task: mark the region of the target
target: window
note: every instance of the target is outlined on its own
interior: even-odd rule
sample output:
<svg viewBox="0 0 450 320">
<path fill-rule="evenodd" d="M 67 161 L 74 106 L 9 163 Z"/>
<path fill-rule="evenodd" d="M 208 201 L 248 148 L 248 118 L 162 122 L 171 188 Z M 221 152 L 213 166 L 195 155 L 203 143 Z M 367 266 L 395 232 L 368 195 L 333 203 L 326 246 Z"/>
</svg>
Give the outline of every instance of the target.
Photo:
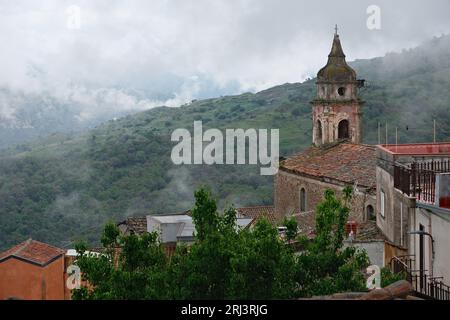
<svg viewBox="0 0 450 320">
<path fill-rule="evenodd" d="M 380 193 L 380 213 L 383 218 L 385 217 L 385 194 L 383 190 L 381 190 Z"/>
<path fill-rule="evenodd" d="M 343 120 L 339 122 L 338 127 L 338 139 L 348 139 L 349 137 L 349 121 L 347 120 Z"/>
<path fill-rule="evenodd" d="M 366 208 L 366 214 L 367 220 L 376 220 L 376 215 L 375 217 L 374 209 L 372 205 L 368 205 Z"/>
<path fill-rule="evenodd" d="M 305 212 L 306 210 L 306 192 L 305 188 L 301 188 L 300 193 L 300 212 Z"/>
<path fill-rule="evenodd" d="M 320 120 L 317 120 L 316 131 L 317 129 L 316 134 L 316 140 L 318 144 L 322 144 L 322 125 Z"/>
<path fill-rule="evenodd" d="M 345 91 L 346 91 L 344 87 L 340 87 L 339 89 L 338 87 L 338 92 L 339 96 L 344 96 L 345 95 Z"/>
</svg>

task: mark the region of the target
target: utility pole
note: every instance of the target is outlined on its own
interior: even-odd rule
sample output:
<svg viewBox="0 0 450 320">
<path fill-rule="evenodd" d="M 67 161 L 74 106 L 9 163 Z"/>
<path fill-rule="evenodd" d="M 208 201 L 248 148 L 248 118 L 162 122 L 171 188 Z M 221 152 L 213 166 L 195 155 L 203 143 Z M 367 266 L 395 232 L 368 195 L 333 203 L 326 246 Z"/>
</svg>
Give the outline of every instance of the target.
<svg viewBox="0 0 450 320">
<path fill-rule="evenodd" d="M 395 137 L 396 151 L 397 153 L 398 145 L 398 127 L 396 127 L 395 130 Z"/>
<path fill-rule="evenodd" d="M 434 136 L 433 142 L 436 143 L 436 121 L 434 118 L 433 123 L 433 138 Z"/>
<path fill-rule="evenodd" d="M 388 123 L 386 122 L 385 132 L 386 138 L 385 136 L 386 141 L 386 145 L 388 145 Z"/>
<path fill-rule="evenodd" d="M 379 121 L 378 123 L 378 143 L 380 146 L 381 142 L 381 125 Z"/>
</svg>

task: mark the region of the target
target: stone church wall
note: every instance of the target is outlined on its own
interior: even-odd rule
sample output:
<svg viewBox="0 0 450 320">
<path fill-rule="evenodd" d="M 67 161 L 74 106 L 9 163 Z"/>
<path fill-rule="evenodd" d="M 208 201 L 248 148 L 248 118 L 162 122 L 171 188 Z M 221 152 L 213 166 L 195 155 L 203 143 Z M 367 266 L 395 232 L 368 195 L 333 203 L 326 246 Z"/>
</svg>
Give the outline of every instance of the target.
<svg viewBox="0 0 450 320">
<path fill-rule="evenodd" d="M 338 196 L 342 196 L 342 191 L 346 185 L 330 181 L 331 182 L 322 181 L 279 170 L 274 182 L 274 193 L 275 208 L 277 216 L 281 217 L 300 212 L 300 192 L 301 188 L 305 188 L 306 194 L 306 211 L 314 211 L 319 203 L 323 200 L 324 192 L 328 189 L 334 190 Z M 367 193 L 362 188 L 358 188 L 353 197 L 351 205 L 351 209 L 349 220 L 354 220 L 358 222 L 363 222 L 367 220 L 366 213 L 367 206 L 371 204 L 374 209 L 376 206 L 376 197 L 375 192 Z"/>
</svg>

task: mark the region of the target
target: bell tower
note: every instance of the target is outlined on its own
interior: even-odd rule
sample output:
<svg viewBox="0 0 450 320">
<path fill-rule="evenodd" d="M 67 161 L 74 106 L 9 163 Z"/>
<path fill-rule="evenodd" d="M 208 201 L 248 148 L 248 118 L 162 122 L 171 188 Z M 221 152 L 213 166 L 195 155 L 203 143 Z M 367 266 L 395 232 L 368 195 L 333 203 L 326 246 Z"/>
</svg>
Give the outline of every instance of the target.
<svg viewBox="0 0 450 320">
<path fill-rule="evenodd" d="M 358 98 L 358 89 L 364 85 L 364 80 L 357 80 L 356 73 L 346 62 L 345 57 L 337 30 L 337 25 L 331 51 L 328 57 L 327 65 L 318 72 L 316 84 L 317 92 L 316 98 L 311 102 L 313 106 L 313 144 L 317 146 L 324 144 L 346 139 L 354 143 L 362 143 L 362 107 L 364 102 Z"/>
</svg>

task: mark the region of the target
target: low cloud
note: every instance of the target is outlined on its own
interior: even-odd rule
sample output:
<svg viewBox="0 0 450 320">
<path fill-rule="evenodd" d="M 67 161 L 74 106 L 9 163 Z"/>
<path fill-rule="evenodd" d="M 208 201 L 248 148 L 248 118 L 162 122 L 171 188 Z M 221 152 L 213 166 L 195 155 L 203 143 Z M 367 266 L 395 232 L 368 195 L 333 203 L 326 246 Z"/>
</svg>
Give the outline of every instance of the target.
<svg viewBox="0 0 450 320">
<path fill-rule="evenodd" d="M 286 82 L 297 82 L 313 76 L 325 62 L 330 46 L 334 24 L 339 24 L 344 48 L 349 60 L 372 57 L 414 46 L 432 36 L 450 32 L 448 16 L 450 2 L 443 0 L 427 1 L 365 1 L 313 1 L 238 0 L 130 1 L 84 0 L 70 1 L 50 0 L 38 3 L 30 0 L 4 3 L 0 12 L 0 37 L 3 43 L 0 59 L 0 88 L 15 96 L 27 97 L 43 95 L 50 97 L 57 103 L 73 105 L 76 117 L 82 121 L 94 118 L 99 114 L 145 110 L 159 105 L 178 106 L 190 100 L 260 90 Z M 13 123 L 23 107 L 20 98 L 0 99 L 0 121 Z M 382 30 L 371 31 L 366 28 L 367 6 L 375 4 L 381 8 Z M 67 28 L 69 16 L 67 10 L 72 4 L 80 8 L 80 29 Z"/>
</svg>

